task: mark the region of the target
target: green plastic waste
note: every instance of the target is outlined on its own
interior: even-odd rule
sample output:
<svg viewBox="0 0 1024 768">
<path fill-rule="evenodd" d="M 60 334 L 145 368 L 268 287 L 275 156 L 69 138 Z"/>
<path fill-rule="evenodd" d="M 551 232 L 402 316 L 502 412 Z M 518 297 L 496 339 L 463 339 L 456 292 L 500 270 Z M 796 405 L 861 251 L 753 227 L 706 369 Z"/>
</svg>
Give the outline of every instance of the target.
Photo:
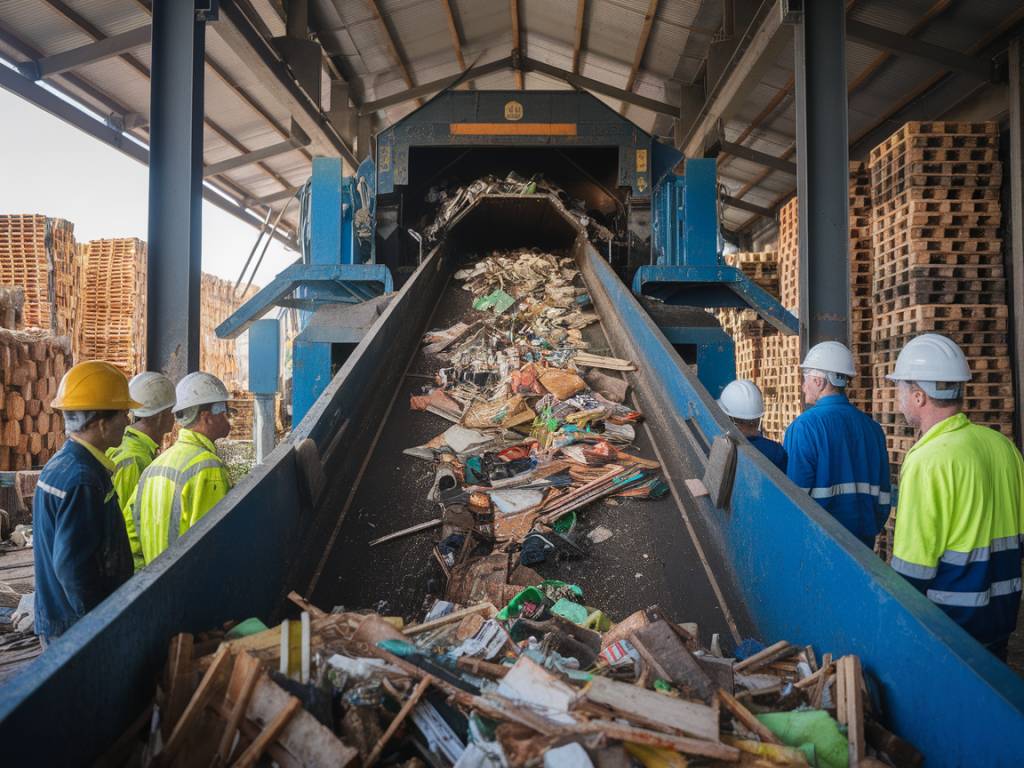
<svg viewBox="0 0 1024 768">
<path fill-rule="evenodd" d="M 522 612 L 527 604 L 543 605 L 545 597 L 542 591 L 536 587 L 527 587 L 513 597 L 511 601 L 503 608 L 498 612 L 497 617 L 500 621 L 507 621 L 518 617 Z"/>
<path fill-rule="evenodd" d="M 588 611 L 586 607 L 564 598 L 557 601 L 550 610 L 554 614 L 560 616 L 578 625 L 583 625 L 588 619 Z"/>
<path fill-rule="evenodd" d="M 499 289 L 488 295 L 477 298 L 473 303 L 473 308 L 480 311 L 493 310 L 495 314 L 501 314 L 510 308 L 516 302 L 515 298 L 503 291 Z"/>
<path fill-rule="evenodd" d="M 787 746 L 798 748 L 805 754 L 809 763 L 817 768 L 848 768 L 848 738 L 840 731 L 838 723 L 826 712 L 821 710 L 798 710 L 789 712 L 771 713 L 757 715 L 758 720 L 768 728 Z"/>
<path fill-rule="evenodd" d="M 558 534 L 563 534 L 571 532 L 575 527 L 577 519 L 575 511 L 570 511 L 553 522 L 552 527 Z"/>
<path fill-rule="evenodd" d="M 249 618 L 236 625 L 226 633 L 225 640 L 233 640 L 266 631 L 268 628 L 262 621 L 257 618 Z"/>
</svg>

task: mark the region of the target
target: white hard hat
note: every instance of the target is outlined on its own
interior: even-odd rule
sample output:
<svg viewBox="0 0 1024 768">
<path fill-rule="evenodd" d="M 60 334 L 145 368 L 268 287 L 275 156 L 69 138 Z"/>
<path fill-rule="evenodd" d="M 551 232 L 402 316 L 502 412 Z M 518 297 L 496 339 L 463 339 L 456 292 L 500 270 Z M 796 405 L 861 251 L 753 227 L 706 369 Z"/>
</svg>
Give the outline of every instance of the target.
<svg viewBox="0 0 1024 768">
<path fill-rule="evenodd" d="M 799 368 L 809 372 L 814 371 L 822 372 L 832 385 L 838 387 L 845 387 L 848 383 L 849 378 L 855 376 L 856 372 L 852 353 L 848 347 L 838 341 L 825 341 L 817 344 L 808 351 Z"/>
<path fill-rule="evenodd" d="M 718 402 L 722 410 L 730 417 L 743 420 L 753 420 L 761 418 L 764 413 L 764 406 L 762 394 L 754 382 L 747 380 L 736 380 L 727 385 L 724 389 Z"/>
<path fill-rule="evenodd" d="M 211 374 L 203 372 L 196 372 L 187 375 L 178 382 L 176 389 L 176 397 L 175 412 L 178 413 L 194 407 L 230 401 L 230 395 L 224 383 L 217 377 Z"/>
<path fill-rule="evenodd" d="M 885 378 L 894 381 L 912 381 L 918 383 L 927 394 L 938 399 L 952 399 L 960 395 L 960 387 L 938 388 L 935 383 L 958 383 L 970 381 L 972 376 L 967 360 L 959 346 L 949 338 L 940 334 L 928 333 L 916 337 L 906 344 L 899 354 L 896 363 L 894 372 Z"/>
<path fill-rule="evenodd" d="M 155 415 L 174 406 L 176 401 L 175 386 L 171 380 L 162 373 L 147 371 L 138 374 L 129 381 L 129 391 L 132 399 L 142 403 L 143 407 L 134 409 L 130 412 L 135 416 L 141 418 Z"/>
</svg>

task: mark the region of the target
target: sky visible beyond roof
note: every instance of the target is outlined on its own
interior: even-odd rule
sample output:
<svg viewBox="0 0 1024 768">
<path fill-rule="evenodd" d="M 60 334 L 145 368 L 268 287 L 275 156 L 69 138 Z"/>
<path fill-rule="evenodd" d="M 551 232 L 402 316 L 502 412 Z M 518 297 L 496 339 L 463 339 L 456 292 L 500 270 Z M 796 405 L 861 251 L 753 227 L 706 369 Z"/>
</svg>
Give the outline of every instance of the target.
<svg viewBox="0 0 1024 768">
<path fill-rule="evenodd" d="M 80 242 L 101 238 L 134 237 L 147 239 L 148 168 L 11 93 L 0 90 L 0 214 L 40 214 L 72 221 L 76 239 Z M 256 239 L 258 230 L 205 201 L 203 207 L 203 271 L 235 281 Z M 276 241 L 270 245 L 254 284 L 265 286 L 273 276 L 299 256 Z"/>
</svg>

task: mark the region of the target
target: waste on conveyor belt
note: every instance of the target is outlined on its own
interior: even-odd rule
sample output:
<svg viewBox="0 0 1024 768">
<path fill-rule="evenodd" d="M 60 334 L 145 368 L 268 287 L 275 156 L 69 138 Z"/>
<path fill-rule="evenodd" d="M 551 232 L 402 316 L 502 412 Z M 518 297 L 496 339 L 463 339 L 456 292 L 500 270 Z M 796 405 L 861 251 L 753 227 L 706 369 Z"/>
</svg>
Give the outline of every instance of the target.
<svg viewBox="0 0 1024 768">
<path fill-rule="evenodd" d="M 571 196 L 562 188 L 538 174 L 527 180 L 512 170 L 504 179 L 490 175 L 482 177 L 464 185 L 453 184 L 449 185 L 441 184 L 430 188 L 424 200 L 434 208 L 433 219 L 422 227 L 424 238 L 431 243 L 439 242 L 452 223 L 480 197 L 487 194 L 516 195 L 545 194 L 557 199 L 568 213 L 574 217 L 587 231 L 592 240 L 609 241 L 615 237 L 612 232 L 587 211 L 585 202 Z"/>
<path fill-rule="evenodd" d="M 527 250 L 494 254 L 455 274 L 474 299 L 474 312 L 452 327 L 429 331 L 423 342 L 438 366 L 435 382 L 411 395 L 411 407 L 440 415 L 452 425 L 426 444 L 405 451 L 436 472 L 429 495 L 439 512 L 438 518 L 376 540 L 432 535 L 436 543 L 423 571 L 440 570 L 445 587 L 411 616 L 391 616 L 384 601 L 374 610 L 320 609 L 293 592 L 288 598 L 301 609 L 300 618 L 269 629 L 255 618 L 202 635 L 174 636 L 156 700 L 135 725 L 135 738 L 119 739 L 115 761 L 169 764 L 300 765 L 490 768 L 678 768 L 720 765 L 775 766 L 920 765 L 921 757 L 913 747 L 882 727 L 876 691 L 855 656 L 836 657 L 783 641 L 766 646 L 750 639 L 726 653 L 717 635 L 706 638 L 698 625 L 650 605 L 625 616 L 606 615 L 597 596 L 572 583 L 542 576 L 530 567 L 544 559 L 587 558 L 587 548 L 612 534 L 602 526 L 579 538 L 575 523 L 596 501 L 618 495 L 649 499 L 669 491 L 656 463 L 631 446 L 643 415 L 632 406 L 623 372 L 635 366 L 589 346 L 580 330 L 597 320 L 573 262 L 549 253 Z"/>
</svg>

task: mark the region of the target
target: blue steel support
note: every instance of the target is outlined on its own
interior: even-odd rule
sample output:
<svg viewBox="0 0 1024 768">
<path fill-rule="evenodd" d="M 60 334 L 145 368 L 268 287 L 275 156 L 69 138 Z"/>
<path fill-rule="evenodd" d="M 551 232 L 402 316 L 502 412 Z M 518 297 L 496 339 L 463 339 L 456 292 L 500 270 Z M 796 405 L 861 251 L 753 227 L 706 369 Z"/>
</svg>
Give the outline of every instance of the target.
<svg viewBox="0 0 1024 768">
<path fill-rule="evenodd" d="M 249 330 L 248 343 L 248 365 L 249 391 L 254 394 L 273 395 L 278 391 L 280 360 L 280 322 L 276 319 L 263 319 L 253 323 Z"/>
<path fill-rule="evenodd" d="M 148 368 L 166 372 L 173 380 L 197 369 L 199 360 L 202 209 L 205 23 L 210 14 L 195 10 L 199 4 L 177 0 L 154 0 L 152 12 L 152 45 L 149 180 L 147 343 Z"/>
<path fill-rule="evenodd" d="M 682 227 L 683 240 L 680 244 L 682 263 L 689 265 L 715 265 L 719 263 L 718 250 L 717 161 L 712 158 L 686 159 L 683 182 Z"/>
<path fill-rule="evenodd" d="M 848 162 L 847 84 L 845 32 L 845 5 L 837 0 L 803 3 L 803 16 L 796 28 L 794 40 L 796 97 L 799 219 L 800 299 L 799 315 L 802 320 L 801 345 L 803 349 L 825 340 L 837 340 L 849 345 L 850 288 L 848 246 L 849 173 Z"/>
</svg>

